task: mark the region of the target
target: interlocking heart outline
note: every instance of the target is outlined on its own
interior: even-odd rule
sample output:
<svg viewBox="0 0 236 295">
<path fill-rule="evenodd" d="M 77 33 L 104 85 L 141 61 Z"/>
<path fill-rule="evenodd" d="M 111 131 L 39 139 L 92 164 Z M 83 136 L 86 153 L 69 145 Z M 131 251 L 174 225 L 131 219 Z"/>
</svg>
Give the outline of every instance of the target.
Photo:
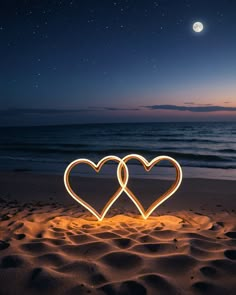
<svg viewBox="0 0 236 295">
<path fill-rule="evenodd" d="M 144 219 L 147 219 L 152 213 L 155 209 L 172 196 L 178 189 L 181 184 L 182 180 L 182 171 L 181 167 L 177 161 L 173 158 L 168 156 L 160 156 L 156 157 L 149 162 L 143 156 L 136 154 L 130 154 L 121 159 L 116 156 L 107 156 L 103 158 L 96 164 L 90 160 L 84 158 L 78 159 L 70 163 L 67 167 L 64 174 L 64 184 L 67 191 L 70 195 L 75 200 L 89 211 L 101 222 L 105 216 L 110 208 L 123 192 L 127 193 L 126 194 L 135 205 L 141 214 Z M 117 178 L 120 186 L 114 193 L 105 205 L 100 214 L 94 207 L 93 207 L 88 203 L 81 198 L 77 193 L 75 193 L 70 184 L 69 177 L 71 172 L 74 167 L 80 164 L 86 164 L 93 168 L 98 174 L 104 164 L 110 161 L 114 161 L 118 163 L 117 172 Z M 146 211 L 138 199 L 132 191 L 127 186 L 129 178 L 129 172 L 127 164 L 132 158 L 139 161 L 147 172 L 148 172 L 157 164 L 164 160 L 169 161 L 175 168 L 176 172 L 176 176 L 175 181 L 167 191 L 165 192 L 152 203 Z"/>
</svg>

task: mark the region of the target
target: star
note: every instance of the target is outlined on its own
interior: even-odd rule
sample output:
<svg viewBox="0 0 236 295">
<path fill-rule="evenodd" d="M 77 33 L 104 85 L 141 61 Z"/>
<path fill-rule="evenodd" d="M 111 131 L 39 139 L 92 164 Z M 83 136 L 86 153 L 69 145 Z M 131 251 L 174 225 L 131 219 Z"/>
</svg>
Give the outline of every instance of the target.
<svg viewBox="0 0 236 295">
<path fill-rule="evenodd" d="M 159 6 L 159 3 L 155 1 L 154 4 L 155 8 Z"/>
</svg>

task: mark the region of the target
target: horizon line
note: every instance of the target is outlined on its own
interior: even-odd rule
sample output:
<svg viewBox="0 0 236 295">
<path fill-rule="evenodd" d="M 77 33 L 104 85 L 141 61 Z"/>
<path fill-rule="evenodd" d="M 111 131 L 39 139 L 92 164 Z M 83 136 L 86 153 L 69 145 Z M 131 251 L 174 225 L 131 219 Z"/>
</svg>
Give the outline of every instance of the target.
<svg viewBox="0 0 236 295">
<path fill-rule="evenodd" d="M 0 128 L 20 128 L 24 127 L 28 128 L 33 127 L 56 127 L 75 126 L 94 125 L 118 125 L 133 124 L 131 125 L 138 124 L 171 124 L 196 123 L 211 123 L 209 124 L 218 123 L 235 123 L 236 125 L 236 120 L 222 120 L 218 121 L 216 120 L 208 121 L 204 120 L 200 120 L 198 121 L 162 121 L 142 122 L 94 122 L 82 123 L 78 123 L 50 124 L 40 124 L 34 125 L 36 124 L 30 125 L 0 125 Z"/>
</svg>

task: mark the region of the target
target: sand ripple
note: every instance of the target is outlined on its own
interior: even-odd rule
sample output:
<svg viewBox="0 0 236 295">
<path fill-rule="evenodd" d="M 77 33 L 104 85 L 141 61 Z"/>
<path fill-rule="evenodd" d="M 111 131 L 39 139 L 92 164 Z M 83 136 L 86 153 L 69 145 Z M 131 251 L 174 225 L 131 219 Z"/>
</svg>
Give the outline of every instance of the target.
<svg viewBox="0 0 236 295">
<path fill-rule="evenodd" d="M 86 294 L 133 294 L 138 295 L 155 294 L 236 294 L 235 276 L 236 272 L 236 213 L 222 213 L 204 215 L 192 212 L 177 212 L 170 215 L 155 216 L 145 221 L 134 215 L 126 216 L 116 215 L 99 222 L 85 214 L 79 213 L 76 206 L 65 208 L 58 205 L 40 204 L 40 206 L 32 204 L 24 205 L 4 203 L 1 208 L 0 219 L 0 286 L 4 288 L 3 295 L 28 294 L 48 294 L 53 295 L 67 294 L 71 295 Z"/>
</svg>

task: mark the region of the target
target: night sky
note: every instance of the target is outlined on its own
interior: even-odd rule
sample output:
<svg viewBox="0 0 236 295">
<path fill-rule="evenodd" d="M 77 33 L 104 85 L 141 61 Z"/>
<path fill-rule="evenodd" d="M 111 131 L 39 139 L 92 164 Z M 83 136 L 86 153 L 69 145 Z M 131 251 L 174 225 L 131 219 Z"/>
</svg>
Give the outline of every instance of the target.
<svg viewBox="0 0 236 295">
<path fill-rule="evenodd" d="M 0 82 L 0 124 L 54 124 L 102 122 L 198 121 L 212 120 L 222 121 L 236 120 L 236 0 L 202 0 L 194 1 L 186 0 L 170 1 L 166 0 L 152 1 L 146 0 L 100 1 L 96 0 L 52 1 L 34 0 L 14 1 L 0 0 L 0 57 L 1 61 Z M 195 21 L 203 22 L 204 29 L 201 33 L 194 32 L 192 26 Z"/>
</svg>

